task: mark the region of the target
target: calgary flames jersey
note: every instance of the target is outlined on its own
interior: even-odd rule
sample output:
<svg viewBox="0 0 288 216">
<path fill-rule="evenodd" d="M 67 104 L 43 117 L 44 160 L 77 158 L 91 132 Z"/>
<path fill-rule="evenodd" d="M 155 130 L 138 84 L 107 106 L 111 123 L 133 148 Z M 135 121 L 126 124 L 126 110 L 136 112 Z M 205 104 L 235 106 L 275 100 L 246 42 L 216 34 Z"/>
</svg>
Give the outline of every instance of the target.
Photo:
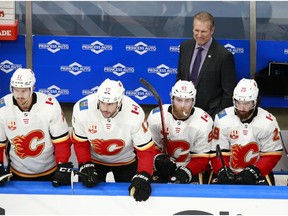
<svg viewBox="0 0 288 216">
<path fill-rule="evenodd" d="M 75 104 L 73 110 L 72 124 L 73 128 L 73 135 L 72 139 L 79 164 L 89 160 L 91 153 L 91 158 L 93 162 L 110 166 L 127 164 L 136 159 L 135 149 L 141 152 L 153 147 L 155 152 L 154 142 L 152 140 L 150 131 L 147 128 L 147 123 L 145 119 L 145 115 L 143 109 L 129 97 L 124 95 L 122 101 L 122 105 L 117 115 L 112 118 L 104 118 L 100 110 L 97 106 L 97 94 L 91 94 L 82 99 Z M 84 146 L 88 140 L 90 148 L 88 152 L 79 146 Z M 150 167 L 146 169 L 148 173 L 152 172 L 152 162 L 148 162 Z M 139 169 L 139 161 L 138 163 L 138 171 Z M 85 151 L 85 155 L 82 154 Z"/>
<path fill-rule="evenodd" d="M 228 166 L 236 173 L 240 172 L 246 167 L 252 165 L 257 166 L 263 175 L 265 175 L 272 171 L 274 167 L 280 159 L 282 154 L 282 149 L 281 140 L 279 136 L 279 127 L 276 118 L 270 113 L 259 107 L 256 110 L 257 113 L 250 123 L 242 123 L 234 111 L 234 107 L 229 107 L 217 114 L 215 118 L 214 127 L 214 137 L 211 148 L 212 152 L 216 152 L 216 145 L 219 144 Z M 221 168 L 223 164 L 219 164 L 219 161 L 212 157 L 212 167 L 217 170 Z"/>
<path fill-rule="evenodd" d="M 6 147 L 6 151 L 10 160 L 11 170 L 17 174 L 24 177 L 32 177 L 43 176 L 52 172 L 56 169 L 56 162 L 67 162 L 70 156 L 70 148 L 71 144 L 68 130 L 68 126 L 58 102 L 54 97 L 46 95 L 42 93 L 33 93 L 33 105 L 29 112 L 22 112 L 16 104 L 12 94 L 7 95 L 0 100 L 0 133 L 1 161 L 3 161 L 3 152 Z"/>
<path fill-rule="evenodd" d="M 198 107 L 194 107 L 194 111 L 192 115 L 187 119 L 185 121 L 181 120 L 177 120 L 173 117 L 171 105 L 165 104 L 163 108 L 165 123 L 165 128 L 169 144 L 168 147 L 169 155 L 174 158 L 177 165 L 178 166 L 184 165 L 191 169 L 193 176 L 205 170 L 209 162 L 209 156 L 211 141 L 213 137 L 212 133 L 213 121 L 211 117 L 204 111 Z M 151 111 L 148 117 L 148 124 L 152 134 L 153 139 L 158 147 L 158 148 L 163 150 L 163 132 L 162 128 L 160 111 L 159 106 Z"/>
</svg>

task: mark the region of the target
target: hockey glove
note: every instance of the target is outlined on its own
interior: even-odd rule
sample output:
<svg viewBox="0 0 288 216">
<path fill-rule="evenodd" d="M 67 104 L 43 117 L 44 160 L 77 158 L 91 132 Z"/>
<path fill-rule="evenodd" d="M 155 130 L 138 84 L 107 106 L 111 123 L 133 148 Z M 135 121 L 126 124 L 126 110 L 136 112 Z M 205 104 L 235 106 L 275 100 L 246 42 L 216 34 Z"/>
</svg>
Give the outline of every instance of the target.
<svg viewBox="0 0 288 216">
<path fill-rule="evenodd" d="M 255 166 L 248 166 L 238 174 L 236 180 L 235 179 L 235 184 L 244 185 L 255 185 L 257 181 L 260 177 L 261 175 L 260 170 Z"/>
<path fill-rule="evenodd" d="M 161 177 L 166 178 L 170 177 L 168 176 L 173 176 L 177 167 L 176 168 L 176 163 L 170 160 L 170 159 L 167 155 L 163 154 L 159 154 L 155 156 L 154 163 L 155 168 Z"/>
<path fill-rule="evenodd" d="M 185 183 L 190 183 L 192 179 L 192 173 L 190 169 L 184 166 L 181 166 L 177 168 L 174 176 L 170 179 L 170 183 L 174 183 L 176 184 L 180 183 L 187 184 Z"/>
<path fill-rule="evenodd" d="M 234 184 L 235 180 L 235 176 L 236 177 L 233 171 L 228 167 L 227 168 L 227 174 L 226 172 L 224 167 L 222 168 L 218 171 L 218 182 L 216 183 L 221 184 Z"/>
<path fill-rule="evenodd" d="M 84 185 L 89 188 L 96 186 L 99 183 L 98 174 L 96 170 L 95 164 L 91 162 L 87 162 L 85 163 L 80 165 L 79 172 L 78 174 L 83 185 Z"/>
<path fill-rule="evenodd" d="M 55 188 L 56 187 L 63 185 L 70 185 L 71 183 L 71 173 L 73 169 L 73 165 L 72 162 L 67 162 L 69 163 L 59 163 L 57 166 L 57 170 L 56 170 L 54 175 L 52 179 L 52 184 Z"/>
<path fill-rule="evenodd" d="M 10 176 L 5 177 L 3 177 L 9 173 L 4 169 L 4 167 L 3 163 L 0 163 L 0 178 L 1 178 L 0 182 L 0 186 L 4 185 L 9 179 Z"/>
<path fill-rule="evenodd" d="M 151 187 L 151 183 L 152 177 L 147 173 L 143 171 L 144 172 L 137 173 L 132 179 L 132 181 L 128 189 L 130 196 L 133 196 L 136 201 L 146 201 L 150 196 L 152 191 Z"/>
</svg>

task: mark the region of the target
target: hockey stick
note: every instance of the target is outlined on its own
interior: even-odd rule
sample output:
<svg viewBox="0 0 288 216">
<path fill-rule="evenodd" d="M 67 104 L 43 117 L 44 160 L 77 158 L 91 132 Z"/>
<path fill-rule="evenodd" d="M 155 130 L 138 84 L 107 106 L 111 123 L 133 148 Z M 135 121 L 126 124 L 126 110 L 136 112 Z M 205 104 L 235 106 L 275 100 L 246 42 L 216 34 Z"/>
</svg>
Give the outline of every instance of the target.
<svg viewBox="0 0 288 216">
<path fill-rule="evenodd" d="M 143 78 L 140 78 L 140 81 L 142 85 L 143 85 L 152 93 L 156 100 L 157 100 L 160 111 L 161 122 L 163 134 L 163 142 L 164 154 L 165 152 L 168 156 L 169 155 L 168 146 L 168 141 L 167 134 L 165 128 L 165 121 L 163 107 L 162 101 L 159 95 L 153 86 L 147 81 Z"/>
<path fill-rule="evenodd" d="M 221 149 L 218 143 L 216 146 L 216 157 L 218 158 L 220 157 L 221 162 L 225 172 L 227 179 L 229 179 L 227 168 L 226 163 L 225 165 L 224 159 L 222 154 Z"/>
<path fill-rule="evenodd" d="M 0 177 L 0 181 L 7 179 L 7 181 L 10 181 L 11 176 L 12 178 L 12 173 L 7 173 L 9 174 L 6 174 Z"/>
<path fill-rule="evenodd" d="M 88 181 L 90 181 L 94 182 L 93 178 L 89 175 L 85 173 L 78 171 L 76 171 L 72 170 L 70 178 L 71 178 L 71 188 L 73 196 L 74 194 L 74 182 L 78 182 L 79 178 L 76 177 L 76 176 L 88 179 Z"/>
</svg>

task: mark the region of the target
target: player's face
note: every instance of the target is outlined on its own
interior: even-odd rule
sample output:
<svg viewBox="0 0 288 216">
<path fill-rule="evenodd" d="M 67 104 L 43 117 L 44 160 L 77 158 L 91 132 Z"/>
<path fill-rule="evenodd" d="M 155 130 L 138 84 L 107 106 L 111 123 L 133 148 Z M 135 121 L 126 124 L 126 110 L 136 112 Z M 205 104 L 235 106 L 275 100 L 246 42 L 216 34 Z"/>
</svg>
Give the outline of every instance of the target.
<svg viewBox="0 0 288 216">
<path fill-rule="evenodd" d="M 173 114 L 175 118 L 180 119 L 185 119 L 189 116 L 190 116 L 191 111 L 193 107 L 193 100 L 192 98 L 186 99 L 178 97 L 173 97 L 172 102 L 173 110 Z"/>
<path fill-rule="evenodd" d="M 202 46 L 208 42 L 212 36 L 214 32 L 214 27 L 211 27 L 211 23 L 208 21 L 203 21 L 205 22 L 195 19 L 193 23 L 193 36 L 196 41 L 198 45 Z"/>
<path fill-rule="evenodd" d="M 102 114 L 104 118 L 109 118 L 113 117 L 117 110 L 117 108 L 118 102 L 111 103 L 107 103 L 103 102 L 100 101 L 99 103 L 99 107 Z"/>
<path fill-rule="evenodd" d="M 234 100 L 235 107 L 237 116 L 242 120 L 246 120 L 250 117 L 254 110 L 255 106 L 254 101 L 242 101 Z"/>
<path fill-rule="evenodd" d="M 25 106 L 30 105 L 30 104 L 32 100 L 31 93 L 31 89 L 29 88 L 19 88 L 13 87 L 13 93 L 14 97 L 16 100 L 18 105 L 21 106 Z"/>
</svg>

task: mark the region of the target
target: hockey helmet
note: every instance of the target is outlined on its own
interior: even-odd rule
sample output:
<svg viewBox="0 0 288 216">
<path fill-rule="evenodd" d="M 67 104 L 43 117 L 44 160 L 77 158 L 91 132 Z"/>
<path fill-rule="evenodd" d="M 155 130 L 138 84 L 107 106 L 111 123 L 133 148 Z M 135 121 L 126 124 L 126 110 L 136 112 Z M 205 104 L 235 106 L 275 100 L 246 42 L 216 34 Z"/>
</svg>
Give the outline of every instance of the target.
<svg viewBox="0 0 288 216">
<path fill-rule="evenodd" d="M 172 87 L 171 96 L 171 97 L 176 96 L 174 97 L 187 98 L 192 98 L 195 103 L 196 97 L 196 92 L 197 92 L 192 82 L 190 81 L 188 81 L 180 80 L 176 82 L 176 84 Z"/>
<path fill-rule="evenodd" d="M 125 90 L 121 81 L 118 81 L 107 79 L 99 86 L 97 93 L 99 101 L 107 103 L 113 103 L 121 101 L 123 97 Z"/>
<path fill-rule="evenodd" d="M 248 79 L 244 78 L 240 80 L 234 90 L 233 95 L 233 100 L 242 101 L 254 101 L 255 106 L 256 105 L 259 91 L 256 81 L 253 79 Z"/>
<path fill-rule="evenodd" d="M 12 93 L 13 87 L 20 88 L 30 88 L 31 92 L 32 93 L 34 89 L 34 86 L 36 82 L 36 79 L 34 73 L 31 69 L 22 68 L 18 68 L 14 73 L 11 78 L 10 85 L 10 90 Z"/>
</svg>

